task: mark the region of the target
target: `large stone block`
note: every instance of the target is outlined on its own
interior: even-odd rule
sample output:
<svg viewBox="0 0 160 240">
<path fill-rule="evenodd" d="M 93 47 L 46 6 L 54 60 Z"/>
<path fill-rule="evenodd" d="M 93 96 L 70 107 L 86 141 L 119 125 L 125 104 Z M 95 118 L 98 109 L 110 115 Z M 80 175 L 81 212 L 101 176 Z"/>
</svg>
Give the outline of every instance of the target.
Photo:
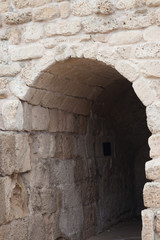
<svg viewBox="0 0 160 240">
<path fill-rule="evenodd" d="M 156 102 L 150 105 L 146 108 L 147 120 L 147 124 L 149 129 L 152 133 L 156 133 L 160 131 L 160 102 L 158 102 L 160 101 Z"/>
<path fill-rule="evenodd" d="M 116 65 L 115 67 L 117 71 L 130 81 L 133 82 L 138 78 L 139 74 L 138 68 L 135 64 L 128 62 L 130 61 L 121 60 L 123 61 L 119 61 Z"/>
<path fill-rule="evenodd" d="M 46 35 L 50 37 L 50 36 L 59 35 L 73 35 L 79 32 L 80 32 L 81 28 L 81 25 L 79 20 L 77 18 L 76 20 L 62 21 L 61 19 L 61 22 L 50 23 L 46 25 L 45 29 Z"/>
<path fill-rule="evenodd" d="M 160 206 L 160 183 L 158 182 L 148 182 L 150 183 L 146 183 L 144 187 L 143 193 L 144 199 L 144 203 L 145 207 L 152 208 L 159 208 Z"/>
<path fill-rule="evenodd" d="M 160 134 L 158 133 L 153 135 L 149 138 L 149 139 L 148 141 L 150 149 L 150 156 L 151 158 L 158 157 L 160 156 Z"/>
<path fill-rule="evenodd" d="M 50 5 L 52 6 L 47 6 L 35 9 L 34 12 L 34 20 L 37 21 L 43 21 L 51 19 L 59 16 L 59 11 L 57 5 Z"/>
<path fill-rule="evenodd" d="M 108 41 L 109 45 L 120 45 L 131 44 L 136 43 L 142 40 L 142 32 L 138 30 L 133 30 L 135 31 L 130 30 L 132 31 L 121 31 L 116 33 L 112 33 L 109 37 Z"/>
<path fill-rule="evenodd" d="M 32 45 L 22 46 L 10 46 L 9 49 L 9 53 L 11 57 L 12 61 L 17 61 L 33 59 L 42 57 L 44 52 L 44 47 L 42 45 L 38 44 L 30 44 Z"/>
<path fill-rule="evenodd" d="M 155 180 L 160 179 L 160 158 L 156 158 L 156 159 L 146 162 L 145 169 L 147 179 L 151 180 Z"/>
<path fill-rule="evenodd" d="M 18 63 L 14 63 L 10 65 L 6 65 L 0 64 L 0 77 L 9 77 L 17 75 L 20 71 L 21 69 L 20 65 Z"/>
<path fill-rule="evenodd" d="M 28 134 L 23 133 L 19 134 L 11 133 L 5 133 L 1 132 L 0 135 L 0 174 L 4 176 L 5 175 L 10 175 L 14 173 L 23 172 L 29 171 L 31 169 L 30 164 L 30 148 L 28 140 Z"/>
<path fill-rule="evenodd" d="M 155 219 L 154 213 L 153 211 L 148 209 L 149 210 L 145 209 L 147 210 L 143 210 L 142 213 L 142 221 L 143 225 L 142 232 L 142 240 L 152 240 L 156 239 L 154 237 L 154 217 Z"/>
<path fill-rule="evenodd" d="M 146 77 L 160 77 L 160 61 L 158 60 L 150 60 L 143 62 L 141 70 L 144 74 Z"/>
<path fill-rule="evenodd" d="M 61 18 L 67 18 L 70 14 L 70 3 L 68 2 L 63 2 L 59 5 L 60 13 Z"/>
<path fill-rule="evenodd" d="M 4 15 L 4 20 L 6 24 L 13 25 L 21 24 L 29 22 L 32 20 L 32 12 L 30 11 L 19 11 L 17 12 L 9 12 Z"/>
<path fill-rule="evenodd" d="M 2 108 L 2 115 L 4 126 L 6 130 L 22 130 L 23 128 L 23 108 L 21 102 L 18 100 L 7 100 L 3 103 Z"/>
<path fill-rule="evenodd" d="M 22 36 L 22 37 L 25 41 L 26 42 L 33 42 L 38 40 L 43 37 L 43 27 L 41 25 L 37 24 L 31 24 L 33 25 L 26 26 L 26 27 Z"/>
<path fill-rule="evenodd" d="M 44 108 L 40 106 L 33 106 L 32 109 L 32 130 L 47 130 L 48 128 L 50 119 L 49 114 L 49 110 L 46 108 Z"/>
<path fill-rule="evenodd" d="M 3 224 L 8 222 L 14 219 L 23 218 L 27 216 L 28 216 L 27 199 L 27 193 L 23 182 L 21 177 L 19 175 L 15 175 L 11 177 L 8 177 L 0 178 L 0 193 L 1 191 L 0 200 L 1 211 L 0 220 L 0 224 Z"/>
<path fill-rule="evenodd" d="M 73 136 L 71 135 L 57 134 L 56 137 L 56 150 L 55 157 L 59 159 L 73 159 L 74 155 L 73 138 Z"/>
<path fill-rule="evenodd" d="M 118 28 L 118 22 L 116 18 L 110 17 L 106 18 L 106 19 L 103 17 L 97 17 L 99 16 L 95 17 L 91 16 L 92 17 L 88 17 L 83 20 L 82 21 L 82 25 L 85 32 L 86 33 L 106 33 L 112 30 L 114 30 Z"/>
<path fill-rule="evenodd" d="M 144 29 L 143 36 L 145 41 L 152 41 L 154 42 L 155 40 L 158 41 L 160 40 L 160 27 L 158 26 L 152 26 L 150 27 L 145 30 Z"/>
<path fill-rule="evenodd" d="M 55 153 L 55 138 L 53 134 L 43 133 L 39 133 L 41 134 L 36 134 L 33 138 L 33 152 L 37 157 L 42 158 L 53 158 Z"/>
<path fill-rule="evenodd" d="M 137 95 L 144 105 L 147 106 L 151 104 L 156 101 L 160 100 L 160 81 L 155 79 L 150 79 L 140 78 L 133 83 L 133 87 Z"/>
<path fill-rule="evenodd" d="M 13 0 L 13 3 L 16 8 L 20 8 L 35 7 L 42 6 L 42 5 L 52 2 L 52 0 L 24 0 L 26 1 L 20 0 Z"/>
<path fill-rule="evenodd" d="M 159 58 L 160 56 L 160 44 L 158 43 L 151 42 L 147 43 L 144 43 L 137 46 L 135 50 L 135 54 L 136 58 L 144 59 L 151 58 Z"/>
</svg>

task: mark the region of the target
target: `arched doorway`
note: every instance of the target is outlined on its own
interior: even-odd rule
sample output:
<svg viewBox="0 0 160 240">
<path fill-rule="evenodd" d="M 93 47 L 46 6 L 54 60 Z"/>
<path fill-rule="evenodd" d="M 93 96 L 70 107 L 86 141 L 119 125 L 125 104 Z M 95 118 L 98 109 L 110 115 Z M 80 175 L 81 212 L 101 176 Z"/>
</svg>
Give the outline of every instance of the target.
<svg viewBox="0 0 160 240">
<path fill-rule="evenodd" d="M 140 216 L 140 212 L 143 208 L 142 197 L 142 190 L 145 180 L 144 165 L 148 158 L 148 152 L 147 141 L 149 134 L 146 124 L 145 108 L 138 99 L 133 91 L 131 83 L 125 79 L 114 69 L 98 61 L 83 59 L 71 59 L 53 64 L 40 73 L 36 79 L 31 83 L 23 103 L 25 120 L 24 130 L 30 133 L 31 157 L 31 172 L 22 175 L 29 193 L 28 203 L 33 224 L 30 225 L 29 233 L 32 239 L 53 239 L 61 238 L 73 240 L 86 239 L 101 232 L 122 221 Z M 36 223 L 41 230 L 35 235 Z"/>
</svg>

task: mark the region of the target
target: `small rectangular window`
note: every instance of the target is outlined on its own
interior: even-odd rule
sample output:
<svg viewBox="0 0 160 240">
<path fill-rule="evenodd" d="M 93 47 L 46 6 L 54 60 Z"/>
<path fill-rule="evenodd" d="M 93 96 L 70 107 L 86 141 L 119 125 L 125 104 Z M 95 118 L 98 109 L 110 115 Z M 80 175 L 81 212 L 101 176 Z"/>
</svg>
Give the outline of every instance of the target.
<svg viewBox="0 0 160 240">
<path fill-rule="evenodd" d="M 103 145 L 103 152 L 104 156 L 111 156 L 111 143 L 109 142 L 104 142 Z"/>
</svg>

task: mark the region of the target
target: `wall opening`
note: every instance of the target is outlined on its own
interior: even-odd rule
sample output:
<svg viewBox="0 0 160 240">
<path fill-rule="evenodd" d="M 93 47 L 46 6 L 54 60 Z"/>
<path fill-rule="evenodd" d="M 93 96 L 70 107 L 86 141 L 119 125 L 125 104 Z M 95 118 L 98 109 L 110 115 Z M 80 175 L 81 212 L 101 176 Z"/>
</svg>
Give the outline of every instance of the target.
<svg viewBox="0 0 160 240">
<path fill-rule="evenodd" d="M 44 71 L 40 75 L 35 81 L 31 89 L 34 93 L 28 104 L 24 103 L 25 108 L 32 112 L 32 133 L 30 142 L 32 147 L 31 155 L 32 159 L 32 171 L 24 177 L 30 191 L 29 203 L 32 216 L 39 219 L 42 218 L 41 225 L 45 232 L 43 236 L 37 239 L 44 239 L 44 235 L 50 239 L 54 238 L 57 239 L 62 238 L 72 240 L 87 239 L 105 231 L 118 223 L 133 219 L 140 219 L 141 210 L 144 208 L 143 203 L 142 191 L 145 181 L 145 163 L 149 158 L 148 138 L 150 134 L 146 124 L 145 108 L 137 97 L 133 90 L 130 82 L 125 79 L 114 69 L 102 63 L 96 61 L 84 59 L 70 59 L 63 62 L 58 62 Z M 127 232 L 123 231 L 124 238 L 127 239 Z M 137 228 L 135 231 L 138 237 L 140 233 Z"/>
</svg>

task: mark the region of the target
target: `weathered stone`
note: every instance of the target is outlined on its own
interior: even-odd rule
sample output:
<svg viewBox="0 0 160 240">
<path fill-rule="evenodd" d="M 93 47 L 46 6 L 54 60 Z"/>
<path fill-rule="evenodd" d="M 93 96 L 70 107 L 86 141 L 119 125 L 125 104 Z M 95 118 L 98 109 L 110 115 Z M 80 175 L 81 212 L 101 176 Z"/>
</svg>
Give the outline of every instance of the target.
<svg viewBox="0 0 160 240">
<path fill-rule="evenodd" d="M 73 142 L 73 137 L 72 135 L 68 135 L 67 133 L 67 135 L 57 134 L 56 137 L 56 149 L 55 158 L 62 159 L 72 159 L 74 155 Z"/>
<path fill-rule="evenodd" d="M 153 0 L 155 1 L 149 0 L 147 0 L 145 1 L 147 6 L 152 7 L 160 6 L 160 0 Z"/>
<path fill-rule="evenodd" d="M 111 2 L 110 0 L 99 0 L 96 2 L 97 12 L 99 13 L 107 15 L 111 14 L 115 11 L 114 6 Z"/>
<path fill-rule="evenodd" d="M 146 169 L 146 175 L 147 179 L 151 180 L 155 180 L 160 179 L 160 158 L 156 158 L 156 159 L 146 162 L 146 166 L 145 171 Z"/>
<path fill-rule="evenodd" d="M 9 8 L 9 0 L 1 0 L 0 3 L 0 13 L 7 12 Z"/>
<path fill-rule="evenodd" d="M 41 158 L 49 158 L 54 157 L 55 151 L 55 137 L 51 134 L 47 134 L 41 133 L 43 134 L 35 135 L 35 136 L 33 140 L 33 153 L 37 156 Z"/>
<path fill-rule="evenodd" d="M 150 58 L 156 58 L 158 57 L 159 59 L 160 55 L 160 44 L 158 43 L 144 43 L 146 44 L 141 44 L 136 47 L 135 52 L 135 56 L 138 58 L 142 59 L 147 58 L 145 59 Z"/>
<path fill-rule="evenodd" d="M 62 2 L 59 7 L 60 10 L 60 14 L 61 18 L 67 18 L 70 14 L 70 6 L 69 2 Z"/>
<path fill-rule="evenodd" d="M 151 41 L 151 42 L 155 41 L 155 38 L 157 42 L 158 41 L 160 40 L 160 27 L 158 26 L 152 26 L 144 30 L 143 35 L 143 37 L 145 41 Z"/>
<path fill-rule="evenodd" d="M 50 23 L 46 25 L 45 30 L 47 36 L 62 35 L 73 35 L 77 33 L 81 30 L 81 25 L 79 20 L 74 20 L 70 21 L 70 20 L 68 21 L 63 21 L 54 23 Z"/>
<path fill-rule="evenodd" d="M 38 44 L 30 44 L 32 45 L 24 46 L 19 46 L 13 47 L 13 46 L 9 48 L 9 51 L 12 61 L 18 61 L 32 59 L 39 58 L 43 56 L 44 51 L 44 47 L 42 45 Z"/>
<path fill-rule="evenodd" d="M 31 11 L 25 11 L 21 12 L 9 12 L 5 14 L 4 19 L 5 23 L 10 25 L 15 24 L 21 24 L 29 22 L 32 20 L 32 15 Z"/>
<path fill-rule="evenodd" d="M 160 61 L 156 60 L 151 60 L 149 61 L 150 60 L 143 62 L 142 66 L 142 70 L 141 70 L 144 74 L 146 77 L 160 77 Z"/>
<path fill-rule="evenodd" d="M 0 77 L 8 77 L 17 75 L 20 71 L 21 69 L 20 65 L 18 63 L 14 63 L 10 65 L 4 65 L 0 64 Z"/>
<path fill-rule="evenodd" d="M 33 106 L 32 109 L 32 130 L 47 130 L 49 125 L 50 118 L 49 117 L 49 112 L 47 108 L 44 108 L 40 106 Z"/>
<path fill-rule="evenodd" d="M 23 219 L 21 219 L 13 220 L 9 226 L 10 226 L 9 234 L 10 238 L 10 239 L 15 240 L 20 239 L 18 240 L 23 240 L 27 239 L 28 235 L 28 219 L 27 217 Z M 4 239 L 8 240 L 7 238 Z"/>
<path fill-rule="evenodd" d="M 136 43 L 142 40 L 142 35 L 141 31 L 136 30 L 134 31 L 123 31 L 115 33 L 112 33 L 109 37 L 108 41 L 109 45 L 118 45 L 131 44 Z"/>
<path fill-rule="evenodd" d="M 87 0 L 88 1 L 84 0 L 80 0 L 78 1 L 74 1 L 72 5 L 72 11 L 73 15 L 80 16 L 85 16 L 90 15 L 93 11 L 93 2 L 91 5 L 91 1 Z"/>
<path fill-rule="evenodd" d="M 159 236 L 160 236 L 160 212 L 159 210 L 156 214 L 156 230 Z"/>
<path fill-rule="evenodd" d="M 106 33 L 112 30 L 114 30 L 118 28 L 118 24 L 117 19 L 116 19 L 112 17 L 105 18 L 103 17 L 91 17 L 93 16 L 86 18 L 83 20 L 82 21 L 82 25 L 85 33 Z"/>
<path fill-rule="evenodd" d="M 13 0 L 13 4 L 14 4 L 16 8 L 21 8 L 32 7 L 36 7 L 44 5 L 51 2 L 51 0 L 25 0 L 27 1 L 19 0 Z"/>
<path fill-rule="evenodd" d="M 52 7 L 52 5 L 48 7 L 42 7 L 38 9 L 37 8 L 34 12 L 34 20 L 37 21 L 43 21 L 48 20 L 53 18 L 58 17 L 59 13 L 57 5 L 53 5 Z"/>
<path fill-rule="evenodd" d="M 0 188 L 1 192 L 0 203 L 2 209 L 0 217 L 0 223 L 3 224 L 8 222 L 12 220 L 13 219 L 23 218 L 27 216 L 28 216 L 28 210 L 26 202 L 27 202 L 27 193 L 23 182 L 21 177 L 19 175 L 15 175 L 11 177 L 8 177 L 0 178 Z"/>
<path fill-rule="evenodd" d="M 143 210 L 142 213 L 142 221 L 143 225 L 142 232 L 142 239 L 147 240 L 152 240 L 156 239 L 154 237 L 154 213 L 153 211 L 148 209 L 149 210 L 145 209 L 147 210 Z"/>
<path fill-rule="evenodd" d="M 116 65 L 115 67 L 117 71 L 130 81 L 133 82 L 138 78 L 139 74 L 138 69 L 136 65 L 127 61 L 122 60 L 124 61 L 119 61 Z"/>
<path fill-rule="evenodd" d="M 155 101 L 156 101 L 160 100 L 160 91 L 157 89 L 160 89 L 160 84 L 159 80 L 154 79 L 150 79 L 140 78 L 133 83 L 133 87 L 137 95 L 145 106 L 147 106 L 151 104 Z"/>
<path fill-rule="evenodd" d="M 127 0 L 129 1 L 123 0 L 117 0 L 116 3 L 116 8 L 118 9 L 122 9 L 120 10 L 125 9 L 130 9 L 135 7 L 136 5 L 136 0 Z"/>
<path fill-rule="evenodd" d="M 148 142 L 150 147 L 150 157 L 152 158 L 160 156 L 160 134 L 158 133 L 153 135 L 149 138 Z"/>
<path fill-rule="evenodd" d="M 33 42 L 38 40 L 43 37 L 43 27 L 37 24 L 29 26 L 26 27 L 22 36 L 26 43 L 27 42 Z"/>
<path fill-rule="evenodd" d="M 150 183 L 146 183 L 144 187 L 143 193 L 144 199 L 144 205 L 149 208 L 159 208 L 160 206 L 160 183 L 158 182 L 148 182 Z"/>
<path fill-rule="evenodd" d="M 6 100 L 3 105 L 2 108 L 2 114 L 4 125 L 6 130 L 22 130 L 23 128 L 23 110 L 21 102 L 18 100 Z"/>
<path fill-rule="evenodd" d="M 148 127 L 152 133 L 156 133 L 160 131 L 160 102 L 156 102 L 147 107 L 146 111 L 147 115 L 147 121 Z"/>
</svg>

